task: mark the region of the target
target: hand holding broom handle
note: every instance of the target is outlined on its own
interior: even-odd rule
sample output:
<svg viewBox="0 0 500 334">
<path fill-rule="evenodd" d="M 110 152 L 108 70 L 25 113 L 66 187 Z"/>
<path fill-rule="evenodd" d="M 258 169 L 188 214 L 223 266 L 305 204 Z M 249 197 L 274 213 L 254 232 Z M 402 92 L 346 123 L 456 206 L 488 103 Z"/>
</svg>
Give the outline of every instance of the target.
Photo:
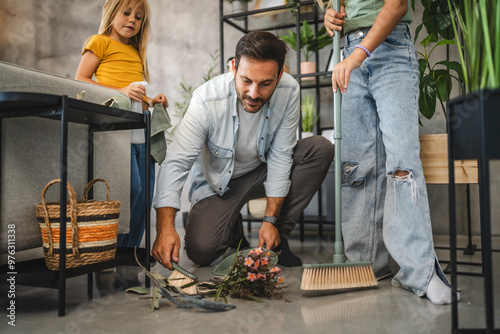
<svg viewBox="0 0 500 334">
<path fill-rule="evenodd" d="M 341 221 L 342 217 L 341 176 L 342 172 L 341 165 L 341 140 L 342 136 L 341 129 L 341 87 L 338 87 L 334 93 L 334 139 L 335 161 L 334 163 L 335 171 L 335 241 L 334 246 L 335 250 L 333 262 L 336 264 L 344 263 Z M 334 35 L 333 40 L 333 62 L 334 66 L 340 62 L 340 32 L 336 31 Z M 338 12 L 340 12 L 340 5 L 339 0 L 333 0 L 333 9 Z"/>
</svg>

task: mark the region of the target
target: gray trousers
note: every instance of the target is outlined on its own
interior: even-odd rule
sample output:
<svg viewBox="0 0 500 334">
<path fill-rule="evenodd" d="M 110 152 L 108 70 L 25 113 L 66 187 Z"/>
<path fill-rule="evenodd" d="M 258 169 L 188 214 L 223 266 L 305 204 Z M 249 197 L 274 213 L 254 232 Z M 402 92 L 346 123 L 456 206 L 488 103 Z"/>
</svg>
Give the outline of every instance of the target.
<svg viewBox="0 0 500 334">
<path fill-rule="evenodd" d="M 263 164 L 251 172 L 241 177 L 231 180 L 228 185 L 229 189 L 223 196 L 215 195 L 199 201 L 192 209 L 188 216 L 185 237 L 185 247 L 188 257 L 198 265 L 208 265 L 224 253 L 228 248 L 231 241 L 242 231 L 235 226 L 242 207 L 250 200 L 266 197 L 265 190 L 263 185 L 267 176 L 267 165 Z M 299 140 L 294 150 L 292 170 L 290 175 L 291 185 L 290 190 L 285 199 L 276 225 L 281 238 L 287 238 L 298 221 L 302 212 L 308 204 L 322 183 L 333 160 L 334 152 L 333 146 L 328 140 L 321 136 L 314 136 Z"/>
</svg>

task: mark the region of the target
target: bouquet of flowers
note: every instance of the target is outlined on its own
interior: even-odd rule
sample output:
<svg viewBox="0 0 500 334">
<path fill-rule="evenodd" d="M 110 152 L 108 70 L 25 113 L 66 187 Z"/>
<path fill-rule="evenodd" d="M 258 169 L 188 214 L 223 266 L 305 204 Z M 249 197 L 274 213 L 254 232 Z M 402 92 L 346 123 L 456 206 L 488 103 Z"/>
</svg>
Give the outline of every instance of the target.
<svg viewBox="0 0 500 334">
<path fill-rule="evenodd" d="M 226 299 L 227 296 L 250 299 L 260 301 L 260 297 L 269 297 L 276 296 L 283 297 L 283 289 L 287 287 L 283 285 L 283 273 L 281 269 L 275 265 L 277 255 L 270 251 L 259 247 L 237 253 L 228 274 L 224 279 L 216 278 L 212 279 L 210 284 L 205 283 L 203 287 L 216 290 L 215 297 L 216 302 L 219 297 Z"/>
</svg>

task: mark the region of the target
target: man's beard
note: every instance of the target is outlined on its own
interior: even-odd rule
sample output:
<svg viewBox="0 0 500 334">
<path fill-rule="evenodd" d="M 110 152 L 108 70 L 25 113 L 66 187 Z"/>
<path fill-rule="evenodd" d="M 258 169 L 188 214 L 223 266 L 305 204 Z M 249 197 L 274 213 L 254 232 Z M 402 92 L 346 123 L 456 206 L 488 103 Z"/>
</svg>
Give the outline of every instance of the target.
<svg viewBox="0 0 500 334">
<path fill-rule="evenodd" d="M 264 99 L 260 98 L 253 99 L 249 96 L 248 95 L 244 95 L 240 100 L 242 104 L 243 109 L 247 112 L 252 113 L 257 113 L 261 109 L 264 104 L 268 102 Z M 245 102 L 250 102 L 254 105 L 258 105 L 258 109 L 254 109 L 257 107 L 251 107 L 246 105 Z"/>
</svg>

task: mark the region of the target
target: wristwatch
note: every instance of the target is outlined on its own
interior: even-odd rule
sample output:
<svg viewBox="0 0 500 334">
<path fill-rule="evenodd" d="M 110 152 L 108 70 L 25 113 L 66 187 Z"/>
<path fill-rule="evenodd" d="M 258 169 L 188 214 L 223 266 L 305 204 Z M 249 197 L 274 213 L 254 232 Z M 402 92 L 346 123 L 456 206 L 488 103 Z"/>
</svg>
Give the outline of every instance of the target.
<svg viewBox="0 0 500 334">
<path fill-rule="evenodd" d="M 264 216 L 263 220 L 264 222 L 268 222 L 274 225 L 276 225 L 277 219 L 277 217 L 265 216 Z"/>
</svg>

